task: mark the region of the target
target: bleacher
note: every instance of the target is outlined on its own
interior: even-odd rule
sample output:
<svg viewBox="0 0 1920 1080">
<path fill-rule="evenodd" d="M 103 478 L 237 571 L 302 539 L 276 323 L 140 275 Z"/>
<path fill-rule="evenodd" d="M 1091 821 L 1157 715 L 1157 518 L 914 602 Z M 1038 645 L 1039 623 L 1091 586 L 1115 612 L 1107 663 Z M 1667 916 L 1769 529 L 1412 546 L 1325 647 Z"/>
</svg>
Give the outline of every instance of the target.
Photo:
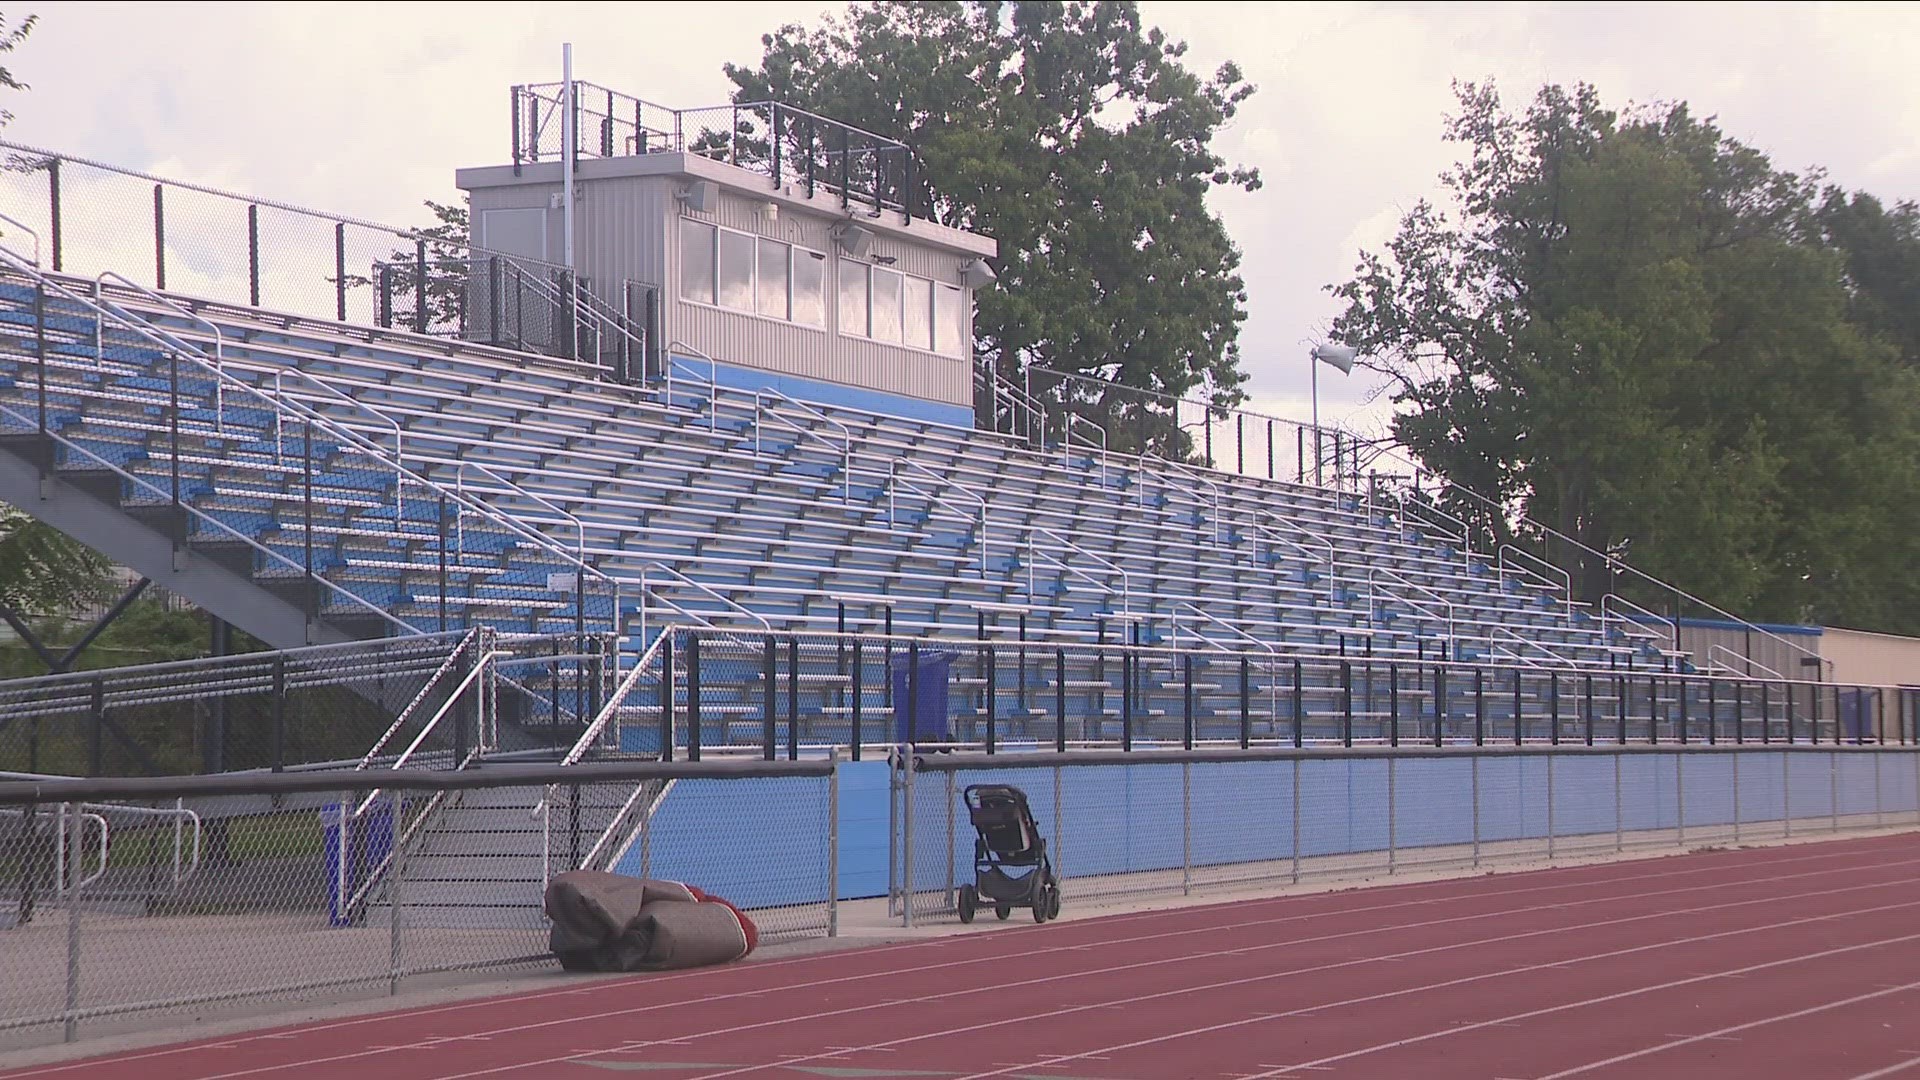
<svg viewBox="0 0 1920 1080">
<path fill-rule="evenodd" d="M 581 562 L 618 583 L 628 615 L 637 614 L 645 575 L 652 632 L 672 621 L 816 631 L 847 627 L 961 638 L 1022 623 L 1029 641 L 1261 642 L 1295 654 L 1520 662 L 1605 668 L 1662 658 L 1647 633 L 1574 604 L 1548 579 L 1490 565 L 1394 502 L 1144 458 L 1033 447 L 1005 436 L 719 388 L 698 380 L 699 364 L 679 363 L 671 391 L 615 384 L 592 365 L 394 334 L 373 341 L 354 328 L 109 289 L 97 310 L 85 297 L 93 283 L 68 279 L 45 299 L 49 426 L 61 439 L 60 472 L 124 471 L 122 497 L 132 512 L 166 503 L 176 463 L 192 514 L 188 542 L 256 541 L 254 574 L 268 583 L 302 567 L 309 538 L 330 591 L 320 615 L 365 628 L 375 608 L 418 629 L 437 629 L 442 532 L 453 530 L 458 552 L 445 568 L 451 619 L 535 632 L 567 631 L 581 615 L 604 628 L 612 595 L 590 584 L 584 614 L 570 595 Z M 0 293 L 0 318 L 12 331 L 0 344 L 0 433 L 32 434 L 39 402 L 33 288 L 16 274 Z M 179 461 L 170 455 L 170 353 L 180 359 Z M 306 431 L 316 460 L 307 499 Z"/>
</svg>

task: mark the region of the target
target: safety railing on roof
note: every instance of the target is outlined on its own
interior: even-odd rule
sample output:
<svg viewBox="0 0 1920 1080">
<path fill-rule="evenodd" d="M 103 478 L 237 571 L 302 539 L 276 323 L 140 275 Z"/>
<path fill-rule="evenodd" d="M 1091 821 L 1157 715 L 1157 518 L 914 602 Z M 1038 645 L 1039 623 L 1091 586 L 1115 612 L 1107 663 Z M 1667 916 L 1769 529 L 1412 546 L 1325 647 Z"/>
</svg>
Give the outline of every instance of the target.
<svg viewBox="0 0 1920 1080">
<path fill-rule="evenodd" d="M 16 219 L 16 227 L 48 240 L 33 262 L 55 272 L 135 274 L 127 244 L 145 239 L 153 273 L 144 283 L 163 293 L 366 326 L 391 325 L 431 336 L 477 335 L 504 309 L 488 303 L 484 267 L 513 267 L 518 275 L 534 280 L 565 270 L 558 265 L 470 245 L 463 219 L 450 218 L 429 230 L 401 228 L 175 180 L 1 139 L 0 148 L 12 160 L 0 174 L 0 201 Z M 531 294 L 520 298 L 528 323 L 553 327 L 569 320 L 570 314 Z M 550 338 L 545 346 L 495 336 L 495 344 L 531 347 L 563 356 L 564 337 Z M 412 275 L 369 268 L 395 265 L 430 268 Z M 383 276 L 390 278 L 385 305 L 380 297 Z"/>
<path fill-rule="evenodd" d="M 778 102 L 739 102 L 706 108 L 672 109 L 586 82 L 575 81 L 573 103 L 574 158 L 608 158 L 670 152 L 695 154 L 760 174 L 777 190 L 794 184 L 811 199 L 821 192 L 839 195 L 842 207 L 864 206 L 874 213 L 894 209 L 910 220 L 926 199 L 919 189 L 916 159 L 907 144 Z M 512 158 L 517 175 L 525 165 L 565 158 L 566 83 L 541 83 L 512 87 Z"/>
</svg>

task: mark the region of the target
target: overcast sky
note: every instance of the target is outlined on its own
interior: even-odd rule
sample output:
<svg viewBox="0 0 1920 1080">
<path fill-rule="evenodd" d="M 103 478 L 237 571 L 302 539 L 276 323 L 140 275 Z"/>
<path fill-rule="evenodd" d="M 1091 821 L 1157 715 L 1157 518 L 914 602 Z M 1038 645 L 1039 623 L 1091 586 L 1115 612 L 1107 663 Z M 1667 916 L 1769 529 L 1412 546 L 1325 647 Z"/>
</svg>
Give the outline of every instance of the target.
<svg viewBox="0 0 1920 1080">
<path fill-rule="evenodd" d="M 1201 71 L 1233 58 L 1260 89 L 1217 145 L 1230 160 L 1261 168 L 1263 190 L 1217 196 L 1215 204 L 1244 253 L 1250 312 L 1242 340 L 1256 404 L 1284 416 L 1305 416 L 1308 384 L 1302 341 L 1323 331 L 1336 308 L 1323 289 L 1350 272 L 1358 248 L 1378 245 L 1454 156 L 1439 134 L 1453 79 L 1495 79 L 1518 101 L 1544 81 L 1594 81 L 1610 102 L 1683 99 L 1789 167 L 1823 164 L 1837 182 L 1894 199 L 1920 197 L 1920 5 L 1251 4 L 1143 2 L 1145 20 L 1190 43 L 1189 63 Z M 760 35 L 786 21 L 810 22 L 841 5 L 799 3 L 483 5 L 371 4 L 40 4 L 41 27 L 8 64 L 33 90 L 13 99 L 9 138 L 175 177 L 402 225 L 421 221 L 420 200 L 451 197 L 453 169 L 508 159 L 507 87 L 558 78 L 560 43 L 574 42 L 576 75 L 671 106 L 697 106 L 726 100 L 722 62 L 757 60 Z M 1323 412 L 1372 428 L 1363 371 L 1349 381 L 1324 368 Z"/>
</svg>

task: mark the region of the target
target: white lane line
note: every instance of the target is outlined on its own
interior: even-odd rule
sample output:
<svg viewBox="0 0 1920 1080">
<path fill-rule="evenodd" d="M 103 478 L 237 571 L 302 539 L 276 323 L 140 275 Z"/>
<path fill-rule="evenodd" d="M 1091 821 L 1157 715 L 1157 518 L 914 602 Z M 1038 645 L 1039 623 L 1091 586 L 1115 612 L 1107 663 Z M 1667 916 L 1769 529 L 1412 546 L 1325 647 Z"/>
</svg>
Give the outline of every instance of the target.
<svg viewBox="0 0 1920 1080">
<path fill-rule="evenodd" d="M 1920 980 L 1789 1012 L 1729 1026 L 1586 1064 L 1547 1075 L 1538 1080 L 1559 1080 L 1686 1046 L 1781 1022 L 1805 1017 L 1920 988 Z"/>
<path fill-rule="evenodd" d="M 1107 941 L 1021 950 L 1019 940 L 1036 933 L 1059 934 L 1060 927 L 1012 927 L 996 932 L 995 937 L 1012 937 L 1011 951 L 885 972 L 889 975 L 941 969 L 1178 936 L 1465 900 L 1483 900 L 1562 890 L 1789 865 L 1871 855 L 1881 849 L 1903 845 L 1874 843 L 1875 839 L 1843 842 L 1847 849 L 1777 858 L 1704 858 L 1708 863 L 1638 874 L 1607 876 L 1585 874 L 1631 864 L 1611 863 L 1547 871 L 1556 877 L 1556 883 L 1519 888 L 1499 887 L 1429 899 L 1424 897 L 1344 909 L 1328 908 L 1284 917 L 1203 926 Z M 465 1001 L 396 1012 L 385 1012 L 235 1038 L 222 1044 L 236 1046 L 257 1040 L 285 1040 L 373 1023 L 420 1018 L 580 994 L 602 994 L 615 989 L 663 980 L 654 975 L 634 978 L 596 981 L 580 986 Z M 190 1042 L 107 1058 L 53 1064 L 9 1074 L 16 1079 L 196 1052 L 205 1045 Z M 1282 896 L 1180 909 L 1180 913 L 1262 909 L 1307 900 L 1315 897 Z M 976 940 L 986 935 L 913 941 L 859 949 L 862 957 Z M 1470 884 L 1476 879 L 1454 878 L 1380 886 L 1376 891 L 1402 895 Z M 1167 910 L 1117 914 L 1066 926 L 1108 926 L 1167 917 Z M 848 954 L 832 951 L 756 963 L 753 970 L 760 971 L 820 962 Z M 675 985 L 737 972 L 739 968 L 725 967 L 675 974 Z M 772 988 L 781 992 L 849 981 L 865 975 L 823 980 Z M 720 1001 L 765 991 L 755 990 L 704 999 Z M 1872 863 L 1836 868 L 1832 872 L 1874 868 Z M 1781 880 L 1760 877 L 1722 885 Z M 1771 855 L 1787 849 L 1769 848 L 1753 853 Z"/>
</svg>

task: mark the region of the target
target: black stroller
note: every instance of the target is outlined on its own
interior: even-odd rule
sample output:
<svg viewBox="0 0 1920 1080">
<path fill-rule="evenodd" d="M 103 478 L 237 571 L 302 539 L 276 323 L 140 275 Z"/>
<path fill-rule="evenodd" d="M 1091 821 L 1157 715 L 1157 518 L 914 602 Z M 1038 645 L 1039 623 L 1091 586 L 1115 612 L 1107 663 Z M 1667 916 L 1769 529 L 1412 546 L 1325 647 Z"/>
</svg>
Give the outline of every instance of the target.
<svg viewBox="0 0 1920 1080">
<path fill-rule="evenodd" d="M 1026 795 L 1018 788 L 1002 784 L 971 785 L 964 790 L 964 798 L 976 833 L 974 883 L 960 886 L 957 910 L 962 923 L 971 923 L 978 909 L 990 904 L 1000 920 L 1008 919 L 1014 907 L 1029 907 L 1037 924 L 1059 916 L 1061 904 L 1060 884 L 1046 853 L 1046 842 L 1030 810 Z M 1006 870 L 1026 868 L 1026 872 L 1015 877 Z"/>
</svg>

